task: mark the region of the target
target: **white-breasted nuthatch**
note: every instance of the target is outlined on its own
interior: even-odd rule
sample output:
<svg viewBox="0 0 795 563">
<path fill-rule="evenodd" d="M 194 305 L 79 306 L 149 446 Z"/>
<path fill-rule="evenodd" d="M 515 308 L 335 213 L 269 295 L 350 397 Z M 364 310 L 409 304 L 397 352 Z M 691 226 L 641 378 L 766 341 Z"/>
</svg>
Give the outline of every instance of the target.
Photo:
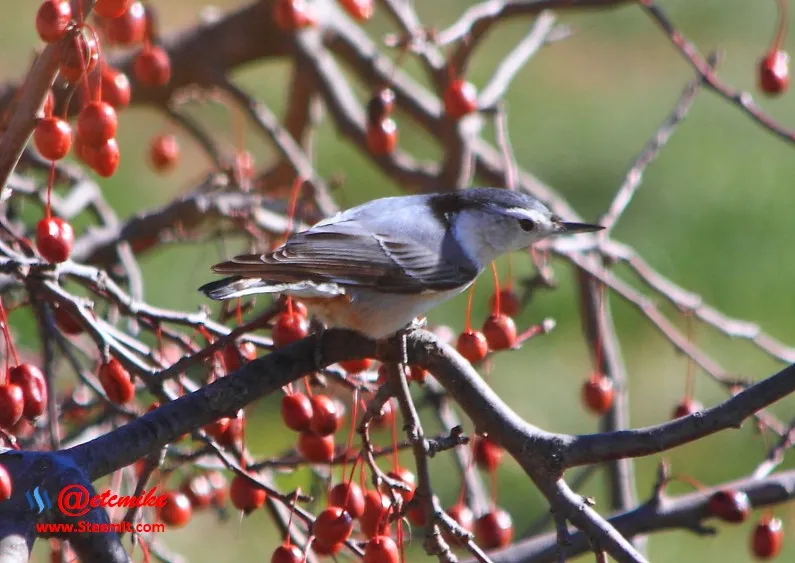
<svg viewBox="0 0 795 563">
<path fill-rule="evenodd" d="M 472 188 L 448 193 L 380 198 L 347 210 L 320 222 L 305 231 L 291 235 L 283 245 L 269 253 L 238 256 L 213 267 L 214 272 L 233 276 L 201 286 L 200 290 L 213 299 L 228 299 L 259 293 L 284 294 L 302 300 L 313 314 L 330 327 L 348 328 L 374 338 L 382 338 L 398 331 L 435 306 L 464 291 L 492 260 L 505 253 L 524 248 L 547 236 L 596 231 L 603 228 L 597 225 L 565 222 L 533 196 L 501 188 Z"/>
</svg>

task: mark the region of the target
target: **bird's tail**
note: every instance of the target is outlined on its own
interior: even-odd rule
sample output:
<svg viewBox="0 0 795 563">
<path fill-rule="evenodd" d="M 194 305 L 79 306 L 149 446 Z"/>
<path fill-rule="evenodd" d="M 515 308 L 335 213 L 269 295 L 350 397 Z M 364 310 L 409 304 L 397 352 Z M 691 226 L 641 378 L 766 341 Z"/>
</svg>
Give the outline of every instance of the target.
<svg viewBox="0 0 795 563">
<path fill-rule="evenodd" d="M 256 294 L 278 294 L 283 293 L 300 298 L 310 298 L 314 297 L 327 298 L 345 294 L 345 289 L 333 283 L 315 283 L 310 281 L 288 282 L 279 282 L 257 278 L 237 276 L 232 276 L 200 286 L 199 290 L 214 300 L 224 300 Z"/>
<path fill-rule="evenodd" d="M 281 287 L 275 286 L 259 278 L 246 278 L 239 276 L 232 276 L 216 281 L 208 283 L 198 289 L 212 299 L 217 300 L 223 300 L 241 297 L 258 293 L 278 293 L 284 289 L 283 284 Z"/>
</svg>

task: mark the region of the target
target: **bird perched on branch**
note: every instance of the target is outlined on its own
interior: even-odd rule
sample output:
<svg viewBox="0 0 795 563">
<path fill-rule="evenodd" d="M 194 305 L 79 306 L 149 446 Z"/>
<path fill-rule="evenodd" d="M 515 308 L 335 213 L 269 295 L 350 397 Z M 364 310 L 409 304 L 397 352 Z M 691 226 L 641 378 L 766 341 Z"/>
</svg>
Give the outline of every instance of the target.
<svg viewBox="0 0 795 563">
<path fill-rule="evenodd" d="M 222 300 L 260 293 L 281 294 L 298 298 L 327 326 L 351 329 L 374 338 L 381 338 L 395 333 L 432 308 L 464 291 L 489 264 L 500 255 L 526 247 L 548 236 L 597 231 L 601 226 L 564 221 L 538 200 L 530 195 L 499 188 L 473 188 L 454 192 L 381 198 L 347 210 L 320 222 L 305 231 L 291 235 L 283 245 L 269 253 L 242 255 L 213 266 L 215 272 L 232 276 L 202 286 L 200 290 L 213 299 Z"/>
</svg>

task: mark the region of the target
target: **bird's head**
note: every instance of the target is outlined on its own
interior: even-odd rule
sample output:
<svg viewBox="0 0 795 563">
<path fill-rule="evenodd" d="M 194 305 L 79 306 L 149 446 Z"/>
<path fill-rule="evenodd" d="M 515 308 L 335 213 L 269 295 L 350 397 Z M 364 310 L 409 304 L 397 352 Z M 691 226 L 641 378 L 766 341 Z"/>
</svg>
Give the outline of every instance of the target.
<svg viewBox="0 0 795 563">
<path fill-rule="evenodd" d="M 439 196 L 438 200 L 430 202 L 436 216 L 444 217 L 452 233 L 465 252 L 484 266 L 501 254 L 521 249 L 549 236 L 593 232 L 604 228 L 598 225 L 569 222 L 563 220 L 537 199 L 532 196 L 514 191 L 496 188 L 473 188 Z"/>
</svg>

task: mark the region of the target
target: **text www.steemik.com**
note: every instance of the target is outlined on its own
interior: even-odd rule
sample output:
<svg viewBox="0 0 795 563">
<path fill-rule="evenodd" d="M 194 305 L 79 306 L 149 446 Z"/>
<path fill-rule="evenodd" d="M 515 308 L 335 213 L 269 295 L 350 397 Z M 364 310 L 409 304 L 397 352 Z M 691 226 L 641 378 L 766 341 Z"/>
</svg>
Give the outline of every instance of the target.
<svg viewBox="0 0 795 563">
<path fill-rule="evenodd" d="M 80 521 L 76 523 L 36 523 L 36 527 L 37 533 L 49 534 L 88 533 L 160 533 L 165 532 L 165 524 L 161 523 L 141 523 L 133 524 L 129 522 L 107 523 L 97 523 L 85 521 Z"/>
</svg>

